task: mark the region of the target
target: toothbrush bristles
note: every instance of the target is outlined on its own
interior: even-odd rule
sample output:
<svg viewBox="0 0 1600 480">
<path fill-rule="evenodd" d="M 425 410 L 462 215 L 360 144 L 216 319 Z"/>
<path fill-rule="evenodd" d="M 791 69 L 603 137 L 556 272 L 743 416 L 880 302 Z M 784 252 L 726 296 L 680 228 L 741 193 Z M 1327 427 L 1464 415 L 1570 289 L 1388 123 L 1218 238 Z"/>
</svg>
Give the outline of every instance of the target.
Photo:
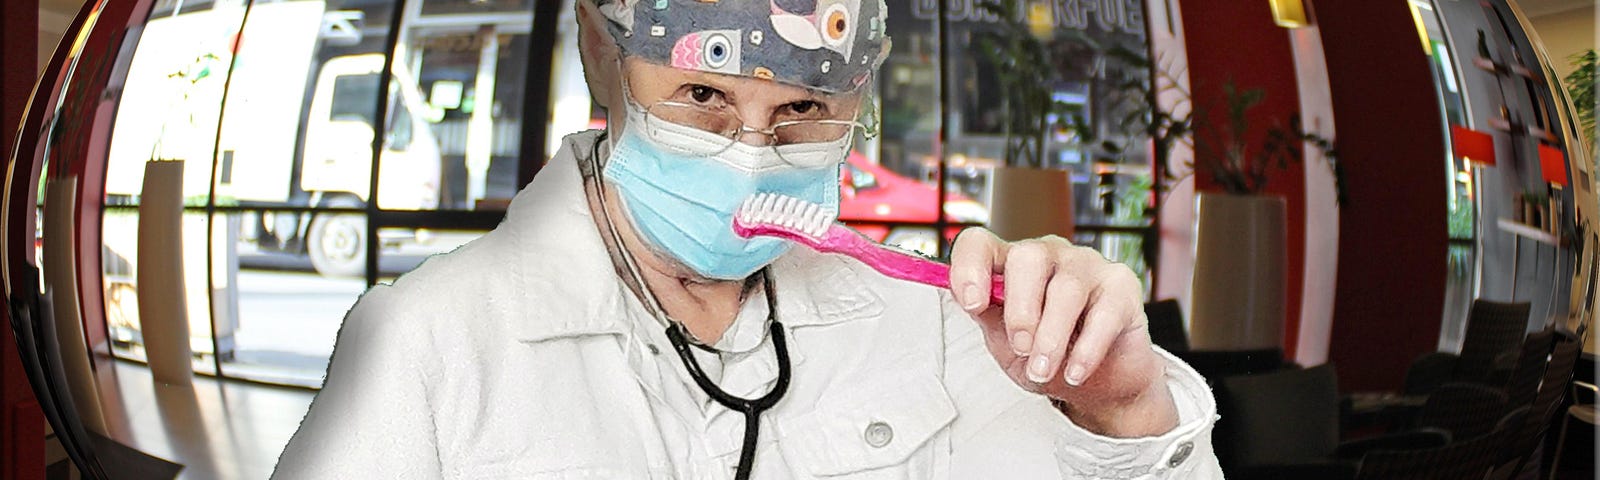
<svg viewBox="0 0 1600 480">
<path fill-rule="evenodd" d="M 736 218 L 748 225 L 765 225 L 779 227 L 797 233 L 817 238 L 821 238 L 825 236 L 829 227 L 835 220 L 837 214 L 830 209 L 803 199 L 772 193 L 760 193 L 747 198 L 740 206 Z"/>
</svg>

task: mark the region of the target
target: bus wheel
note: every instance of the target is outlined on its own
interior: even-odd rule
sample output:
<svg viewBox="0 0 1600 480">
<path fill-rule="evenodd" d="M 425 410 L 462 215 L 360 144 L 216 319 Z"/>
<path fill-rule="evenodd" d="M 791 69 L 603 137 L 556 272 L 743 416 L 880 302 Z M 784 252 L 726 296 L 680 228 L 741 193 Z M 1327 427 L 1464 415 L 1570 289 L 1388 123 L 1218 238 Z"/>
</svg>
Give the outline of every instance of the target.
<svg viewBox="0 0 1600 480">
<path fill-rule="evenodd" d="M 360 214 L 344 213 L 325 213 L 316 216 L 307 235 L 307 247 L 310 259 L 316 271 L 325 277 L 364 277 L 366 262 L 366 218 Z"/>
</svg>

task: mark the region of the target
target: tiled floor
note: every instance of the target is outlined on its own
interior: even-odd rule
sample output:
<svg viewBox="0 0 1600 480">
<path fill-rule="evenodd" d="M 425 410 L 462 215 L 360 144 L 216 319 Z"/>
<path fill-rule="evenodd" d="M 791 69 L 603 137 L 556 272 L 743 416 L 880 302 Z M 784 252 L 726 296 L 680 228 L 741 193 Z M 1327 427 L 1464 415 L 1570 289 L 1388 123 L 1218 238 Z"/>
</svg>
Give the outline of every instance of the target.
<svg viewBox="0 0 1600 480">
<path fill-rule="evenodd" d="M 100 376 L 108 426 L 114 438 L 147 453 L 185 465 L 178 478 L 200 480 L 264 479 L 269 476 L 280 452 L 297 428 L 314 395 L 314 391 L 255 384 L 197 376 L 192 387 L 155 385 L 145 365 L 124 361 L 100 362 L 102 369 L 110 365 L 111 375 Z"/>
</svg>

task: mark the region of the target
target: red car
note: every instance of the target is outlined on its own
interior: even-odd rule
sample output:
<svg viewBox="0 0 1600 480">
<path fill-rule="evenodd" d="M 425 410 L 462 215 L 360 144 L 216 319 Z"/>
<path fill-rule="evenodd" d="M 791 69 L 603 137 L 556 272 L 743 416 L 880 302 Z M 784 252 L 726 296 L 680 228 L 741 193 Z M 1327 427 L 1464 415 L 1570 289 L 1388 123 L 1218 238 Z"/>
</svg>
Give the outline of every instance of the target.
<svg viewBox="0 0 1600 480">
<path fill-rule="evenodd" d="M 929 254 L 934 252 L 937 240 L 934 236 L 938 194 L 937 187 L 902 176 L 870 161 L 858 152 L 852 151 L 842 176 L 840 220 L 877 241 Z M 987 208 L 975 201 L 955 192 L 947 192 L 944 207 L 945 220 L 953 224 L 972 223 L 986 223 L 989 215 Z M 948 227 L 945 233 L 947 239 L 953 238 L 963 227 L 958 225 Z"/>
</svg>

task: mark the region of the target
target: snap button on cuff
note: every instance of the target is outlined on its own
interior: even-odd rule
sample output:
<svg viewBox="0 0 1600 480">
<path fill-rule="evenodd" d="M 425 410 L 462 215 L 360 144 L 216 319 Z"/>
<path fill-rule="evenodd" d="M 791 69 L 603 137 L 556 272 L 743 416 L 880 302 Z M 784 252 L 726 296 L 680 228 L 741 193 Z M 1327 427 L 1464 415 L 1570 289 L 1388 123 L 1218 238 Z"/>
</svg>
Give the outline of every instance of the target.
<svg viewBox="0 0 1600 480">
<path fill-rule="evenodd" d="M 893 437 L 893 430 L 891 426 L 886 423 L 880 421 L 869 424 L 864 433 L 865 441 L 871 446 L 875 448 L 880 448 L 885 446 L 891 442 Z"/>
<path fill-rule="evenodd" d="M 1193 450 L 1193 446 L 1192 442 L 1182 442 L 1169 460 L 1168 465 L 1169 468 L 1175 468 L 1182 464 L 1191 454 Z"/>
</svg>

